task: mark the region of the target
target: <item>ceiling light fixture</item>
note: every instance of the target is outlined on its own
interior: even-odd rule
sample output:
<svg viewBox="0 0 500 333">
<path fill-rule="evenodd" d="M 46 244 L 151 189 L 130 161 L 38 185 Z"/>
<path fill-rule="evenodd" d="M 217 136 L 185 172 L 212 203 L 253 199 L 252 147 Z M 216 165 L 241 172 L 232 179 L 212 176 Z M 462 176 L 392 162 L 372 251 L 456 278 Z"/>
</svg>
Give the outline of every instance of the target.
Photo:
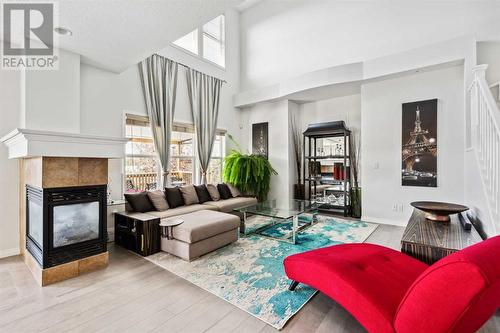
<svg viewBox="0 0 500 333">
<path fill-rule="evenodd" d="M 59 34 L 65 36 L 71 36 L 73 35 L 72 31 L 66 28 L 62 27 L 58 27 L 54 28 L 54 31 Z"/>
</svg>

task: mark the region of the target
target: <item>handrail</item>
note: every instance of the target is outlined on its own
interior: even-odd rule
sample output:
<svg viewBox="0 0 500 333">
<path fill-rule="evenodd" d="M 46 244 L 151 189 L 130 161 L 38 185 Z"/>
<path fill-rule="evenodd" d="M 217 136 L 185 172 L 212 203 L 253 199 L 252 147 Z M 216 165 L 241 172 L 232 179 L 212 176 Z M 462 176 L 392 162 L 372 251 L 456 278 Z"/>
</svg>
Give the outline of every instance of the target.
<svg viewBox="0 0 500 333">
<path fill-rule="evenodd" d="M 488 206 L 490 210 L 490 216 L 495 228 L 500 218 L 500 111 L 487 82 L 485 76 L 487 65 L 479 65 L 474 70 L 475 77 L 470 88 L 471 99 L 472 143 L 480 168 L 481 179 L 488 198 Z"/>
<path fill-rule="evenodd" d="M 497 82 L 489 85 L 489 88 L 493 88 L 497 86 L 500 86 L 500 81 Z"/>
<path fill-rule="evenodd" d="M 497 102 L 500 101 L 500 81 L 497 82 L 489 85 L 489 89 L 497 88 L 498 92 L 497 97 Z"/>
</svg>

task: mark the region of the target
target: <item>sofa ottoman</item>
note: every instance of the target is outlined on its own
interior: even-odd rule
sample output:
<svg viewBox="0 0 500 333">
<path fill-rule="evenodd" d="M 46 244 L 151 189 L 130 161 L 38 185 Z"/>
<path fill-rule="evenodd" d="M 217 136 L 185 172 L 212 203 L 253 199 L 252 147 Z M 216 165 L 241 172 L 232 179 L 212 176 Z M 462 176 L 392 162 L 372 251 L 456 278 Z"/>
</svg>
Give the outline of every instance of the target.
<svg viewBox="0 0 500 333">
<path fill-rule="evenodd" d="M 236 241 L 238 238 L 238 229 L 240 225 L 240 218 L 234 215 L 210 210 L 203 210 L 185 214 L 174 217 L 184 220 L 183 223 L 172 228 L 172 235 L 173 239 L 161 238 L 161 250 L 181 258 L 185 260 L 190 261 L 224 246 Z"/>
</svg>

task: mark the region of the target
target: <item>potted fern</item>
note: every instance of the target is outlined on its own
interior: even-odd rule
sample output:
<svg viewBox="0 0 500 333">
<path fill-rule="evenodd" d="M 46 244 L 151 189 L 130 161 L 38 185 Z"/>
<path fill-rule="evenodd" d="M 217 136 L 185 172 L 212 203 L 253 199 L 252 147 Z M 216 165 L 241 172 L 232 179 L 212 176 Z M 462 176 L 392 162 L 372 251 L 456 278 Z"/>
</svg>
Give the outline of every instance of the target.
<svg viewBox="0 0 500 333">
<path fill-rule="evenodd" d="M 234 150 L 227 156 L 225 158 L 223 173 L 223 178 L 225 182 L 231 184 L 236 187 L 241 191 L 247 194 L 255 196 L 260 201 L 266 200 L 270 189 L 271 175 L 278 175 L 266 157 L 253 154 L 245 154 L 241 152 L 241 148 L 234 140 L 230 134 L 228 137 L 236 146 L 240 150 Z"/>
</svg>

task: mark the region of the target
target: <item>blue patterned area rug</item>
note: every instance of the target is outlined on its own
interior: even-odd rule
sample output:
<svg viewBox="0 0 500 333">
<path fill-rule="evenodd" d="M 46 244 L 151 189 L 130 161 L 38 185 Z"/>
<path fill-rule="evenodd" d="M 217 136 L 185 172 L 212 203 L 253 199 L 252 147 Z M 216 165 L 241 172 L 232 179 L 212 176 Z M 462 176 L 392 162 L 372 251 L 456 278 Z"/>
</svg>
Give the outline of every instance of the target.
<svg viewBox="0 0 500 333">
<path fill-rule="evenodd" d="M 215 251 L 191 262 L 187 262 L 164 252 L 154 254 L 146 258 L 150 261 L 221 298 L 278 329 L 282 329 L 288 320 L 302 308 L 315 294 L 316 290 L 300 284 L 294 292 L 288 291 L 289 281 L 284 273 L 283 262 L 284 258 L 290 255 L 317 248 L 340 244 L 362 242 L 377 228 L 377 224 L 342 219 L 335 217 L 324 216 L 318 215 L 318 223 L 304 230 L 299 234 L 295 245 L 255 235 L 245 237 L 232 244 Z M 249 224 L 260 227 L 268 218 L 254 216 L 249 219 Z"/>
</svg>

